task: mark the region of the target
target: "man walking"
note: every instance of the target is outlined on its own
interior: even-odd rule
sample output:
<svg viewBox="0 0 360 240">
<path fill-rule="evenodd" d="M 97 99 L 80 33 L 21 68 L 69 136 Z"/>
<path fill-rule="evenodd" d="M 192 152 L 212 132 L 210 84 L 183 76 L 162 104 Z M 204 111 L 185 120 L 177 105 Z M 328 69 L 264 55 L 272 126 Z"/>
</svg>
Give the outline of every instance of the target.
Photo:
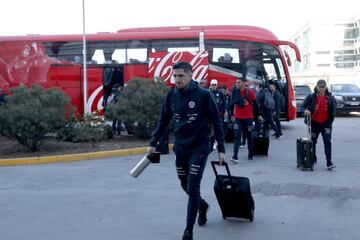
<svg viewBox="0 0 360 240">
<path fill-rule="evenodd" d="M 156 144 L 172 119 L 175 140 L 174 147 L 174 152 L 176 156 L 176 167 L 179 180 L 183 189 L 188 195 L 187 217 L 186 226 L 182 240 L 193 240 L 193 229 L 198 212 L 199 212 L 198 223 L 201 226 L 207 222 L 207 213 L 209 206 L 207 202 L 201 198 L 200 191 L 200 184 L 209 153 L 210 127 L 210 123 L 213 126 L 219 154 L 219 160 L 221 164 L 224 160 L 225 151 L 224 142 L 224 136 L 222 128 L 222 122 L 215 102 L 211 96 L 209 91 L 200 87 L 192 78 L 192 66 L 186 62 L 178 62 L 173 67 L 173 75 L 176 87 L 168 92 L 163 104 L 161 116 L 157 127 L 149 143 L 148 152 L 154 152 Z"/>
<path fill-rule="evenodd" d="M 305 110 L 304 115 L 310 118 L 311 124 L 312 139 L 314 146 L 314 162 L 317 163 L 316 148 L 317 140 L 321 132 L 323 140 L 328 170 L 335 168 L 335 166 L 332 161 L 332 146 L 331 142 L 332 130 L 332 124 L 334 120 L 335 116 L 335 100 L 331 93 L 327 89 L 326 80 L 319 79 L 317 83 L 313 93 L 307 96 L 303 102 L 302 106 Z"/>
<path fill-rule="evenodd" d="M 235 163 L 239 163 L 238 156 L 238 152 L 241 141 L 242 131 L 245 131 L 246 133 L 248 145 L 248 160 L 253 160 L 253 141 L 252 137 L 253 125 L 254 118 L 258 118 L 254 114 L 253 108 L 257 106 L 253 105 L 256 104 L 256 97 L 254 92 L 250 88 L 245 85 L 246 79 L 242 78 L 236 79 L 236 85 L 232 92 L 232 103 L 234 106 L 234 116 L 233 116 L 235 120 L 234 125 L 234 141 L 233 156 L 231 161 Z"/>
<path fill-rule="evenodd" d="M 282 105 L 282 99 L 283 97 L 281 93 L 276 88 L 275 82 L 270 80 L 269 83 L 269 89 L 273 97 L 275 104 L 274 110 L 273 113 L 273 119 L 275 123 L 277 129 L 273 128 L 274 132 L 274 136 L 276 136 L 276 130 L 278 133 L 279 137 L 283 136 L 281 128 L 280 117 L 280 113 Z"/>
<path fill-rule="evenodd" d="M 216 79 L 212 79 L 210 82 L 210 88 L 209 88 L 211 95 L 216 103 L 217 105 L 220 117 L 222 120 L 223 123 L 224 121 L 225 105 L 225 101 L 223 93 L 218 89 L 218 82 Z M 213 134 L 210 139 L 210 152 L 212 152 L 214 148 L 215 141 L 215 137 Z M 224 135 L 225 137 L 225 132 Z"/>
</svg>

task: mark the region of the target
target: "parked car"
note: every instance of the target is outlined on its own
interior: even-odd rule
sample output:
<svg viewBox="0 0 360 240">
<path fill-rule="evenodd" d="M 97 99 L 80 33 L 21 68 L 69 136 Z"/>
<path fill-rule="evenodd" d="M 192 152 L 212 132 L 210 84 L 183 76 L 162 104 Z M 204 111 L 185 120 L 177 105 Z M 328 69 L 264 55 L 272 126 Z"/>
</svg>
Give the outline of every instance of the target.
<svg viewBox="0 0 360 240">
<path fill-rule="evenodd" d="M 302 107 L 302 104 L 304 100 L 307 96 L 313 92 L 309 86 L 307 85 L 295 85 L 294 87 L 296 102 L 296 109 L 298 114 L 303 114 L 304 110 Z"/>
<path fill-rule="evenodd" d="M 337 113 L 348 113 L 354 111 L 360 111 L 360 90 L 358 86 L 354 84 L 330 84 L 330 89 L 336 101 L 336 109 Z"/>
</svg>

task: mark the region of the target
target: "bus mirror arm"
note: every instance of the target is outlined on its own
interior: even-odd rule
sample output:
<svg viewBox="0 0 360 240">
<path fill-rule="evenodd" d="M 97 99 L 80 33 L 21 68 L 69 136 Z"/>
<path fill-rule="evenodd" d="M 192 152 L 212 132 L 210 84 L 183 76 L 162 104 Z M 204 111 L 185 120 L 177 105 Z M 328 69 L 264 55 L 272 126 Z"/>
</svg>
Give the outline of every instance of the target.
<svg viewBox="0 0 360 240">
<path fill-rule="evenodd" d="M 287 51 L 284 50 L 284 52 L 288 66 L 291 66 L 292 64 L 290 57 Z"/>
<path fill-rule="evenodd" d="M 275 41 L 274 44 L 280 46 L 282 45 L 291 47 L 295 52 L 296 56 L 296 60 L 299 62 L 301 62 L 301 57 L 300 52 L 298 48 L 294 43 L 287 41 L 282 41 L 278 40 L 280 41 Z M 289 66 L 291 66 L 290 64 Z"/>
</svg>

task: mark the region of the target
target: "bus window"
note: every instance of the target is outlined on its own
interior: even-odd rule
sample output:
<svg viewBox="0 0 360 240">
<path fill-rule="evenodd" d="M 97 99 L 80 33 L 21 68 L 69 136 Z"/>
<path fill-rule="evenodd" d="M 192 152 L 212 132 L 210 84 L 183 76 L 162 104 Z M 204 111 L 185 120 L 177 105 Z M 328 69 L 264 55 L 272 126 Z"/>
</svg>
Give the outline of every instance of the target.
<svg viewBox="0 0 360 240">
<path fill-rule="evenodd" d="M 247 60 L 246 63 L 246 79 L 252 81 L 260 83 L 261 82 L 265 82 L 266 77 L 266 73 L 263 65 L 261 61 L 259 60 L 253 59 L 251 60 Z"/>
<path fill-rule="evenodd" d="M 83 50 L 82 42 L 44 42 L 45 49 L 45 53 L 50 57 L 56 58 L 61 61 L 65 61 L 72 62 L 76 60 L 75 56 L 82 56 L 82 48 Z M 92 53 L 88 52 L 89 59 L 91 59 Z"/>
<path fill-rule="evenodd" d="M 146 62 L 147 60 L 147 49 L 127 49 L 127 62 L 134 63 L 142 62 Z"/>
<path fill-rule="evenodd" d="M 283 65 L 280 58 L 278 58 L 276 59 L 277 65 L 279 68 L 280 78 L 278 79 L 285 80 L 286 82 L 286 77 Z"/>
<path fill-rule="evenodd" d="M 195 51 L 199 51 L 199 43 L 198 39 L 167 39 L 165 40 L 152 40 L 150 43 L 150 48 L 152 52 L 163 52 L 184 51 L 189 51 L 190 48 L 190 52 Z"/>
<path fill-rule="evenodd" d="M 274 64 L 271 62 L 265 61 L 265 58 L 264 61 L 264 67 L 268 77 L 270 79 L 278 78 Z"/>
<path fill-rule="evenodd" d="M 239 50 L 234 48 L 213 48 L 212 62 L 229 63 L 240 63 L 239 56 Z"/>
<path fill-rule="evenodd" d="M 102 49 L 99 49 L 95 50 L 94 54 L 91 59 L 93 62 L 90 63 L 94 63 L 96 62 L 97 64 L 101 64 L 105 63 L 104 51 Z"/>
<path fill-rule="evenodd" d="M 122 64 L 126 62 L 126 49 L 115 49 L 115 50 L 112 55 L 112 60 L 116 60 L 118 63 Z"/>
</svg>

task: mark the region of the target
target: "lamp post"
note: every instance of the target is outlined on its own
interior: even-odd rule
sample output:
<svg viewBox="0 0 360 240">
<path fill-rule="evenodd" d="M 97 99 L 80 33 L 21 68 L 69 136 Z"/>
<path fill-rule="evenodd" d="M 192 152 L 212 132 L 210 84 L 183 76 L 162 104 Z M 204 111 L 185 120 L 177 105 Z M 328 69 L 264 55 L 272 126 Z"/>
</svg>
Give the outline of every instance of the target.
<svg viewBox="0 0 360 240">
<path fill-rule="evenodd" d="M 84 115 L 85 115 L 90 112 L 88 104 L 88 95 L 87 76 L 87 61 L 86 40 L 85 21 L 85 0 L 82 0 L 83 22 L 83 89 L 84 95 L 83 93 L 84 111 Z"/>
</svg>

